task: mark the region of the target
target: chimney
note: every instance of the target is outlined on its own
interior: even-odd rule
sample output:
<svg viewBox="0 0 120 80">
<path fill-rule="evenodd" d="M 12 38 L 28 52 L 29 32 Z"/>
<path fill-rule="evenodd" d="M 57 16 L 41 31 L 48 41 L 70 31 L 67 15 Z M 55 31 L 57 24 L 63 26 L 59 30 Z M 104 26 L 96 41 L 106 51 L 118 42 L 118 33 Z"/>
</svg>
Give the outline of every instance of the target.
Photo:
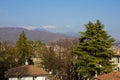
<svg viewBox="0 0 120 80">
<path fill-rule="evenodd" d="M 26 58 L 25 65 L 28 65 L 28 62 Z"/>
</svg>

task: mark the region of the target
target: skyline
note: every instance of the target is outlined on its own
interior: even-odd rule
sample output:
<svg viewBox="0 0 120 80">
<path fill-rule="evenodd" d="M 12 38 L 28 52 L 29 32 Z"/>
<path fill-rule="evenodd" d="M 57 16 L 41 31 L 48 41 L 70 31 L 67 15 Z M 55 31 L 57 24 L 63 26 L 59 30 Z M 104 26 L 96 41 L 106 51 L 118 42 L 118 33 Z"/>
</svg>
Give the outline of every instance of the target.
<svg viewBox="0 0 120 80">
<path fill-rule="evenodd" d="M 94 0 L 90 0 L 92 1 L 86 0 L 45 0 L 7 0 L 0 0 L 0 27 L 20 27 L 30 29 L 28 30 L 43 28 L 47 30 L 55 33 L 56 32 L 64 33 L 67 32 L 76 32 L 84 31 L 85 29 L 84 24 L 87 24 L 89 21 L 96 22 L 96 20 L 100 20 L 105 26 L 105 29 L 107 32 L 118 40 L 118 39 L 120 40 L 119 36 L 120 32 L 120 21 L 120 1 L 118 0 L 98 0 L 100 1 Z"/>
</svg>

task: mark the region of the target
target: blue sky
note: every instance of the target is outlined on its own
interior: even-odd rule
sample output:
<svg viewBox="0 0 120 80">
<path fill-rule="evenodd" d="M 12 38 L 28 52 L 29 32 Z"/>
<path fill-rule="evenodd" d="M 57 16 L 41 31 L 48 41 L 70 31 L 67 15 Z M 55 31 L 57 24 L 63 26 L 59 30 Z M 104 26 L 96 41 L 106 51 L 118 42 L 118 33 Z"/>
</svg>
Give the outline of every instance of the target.
<svg viewBox="0 0 120 80">
<path fill-rule="evenodd" d="M 116 39 L 120 39 L 120 0 L 0 0 L 0 27 L 24 27 L 28 29 L 30 29 L 43 28 L 53 32 L 79 32 L 84 30 L 84 24 L 89 23 L 87 22 L 92 21 L 95 22 L 98 18 L 105 26 L 105 30 L 107 30 L 109 34 L 116 38 Z"/>
</svg>

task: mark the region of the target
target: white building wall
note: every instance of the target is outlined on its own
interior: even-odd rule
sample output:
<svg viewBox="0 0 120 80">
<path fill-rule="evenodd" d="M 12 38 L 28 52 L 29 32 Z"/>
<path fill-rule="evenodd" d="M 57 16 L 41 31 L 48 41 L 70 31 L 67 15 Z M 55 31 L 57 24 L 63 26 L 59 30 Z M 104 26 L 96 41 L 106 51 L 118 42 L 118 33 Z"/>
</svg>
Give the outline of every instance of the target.
<svg viewBox="0 0 120 80">
<path fill-rule="evenodd" d="M 7 80 L 33 80 L 33 77 L 24 77 L 18 78 L 12 77 L 14 78 L 10 78 Z M 39 77 L 34 77 L 34 80 L 45 80 L 46 77 L 44 76 L 37 76 Z"/>
<path fill-rule="evenodd" d="M 16 78 L 10 78 L 7 80 L 19 80 Z"/>
<path fill-rule="evenodd" d="M 112 59 L 112 60 L 116 66 L 115 67 L 114 69 L 116 70 L 120 70 L 120 57 L 118 56 L 114 56 Z"/>
<path fill-rule="evenodd" d="M 22 77 L 21 80 L 33 80 L 33 77 Z"/>
<path fill-rule="evenodd" d="M 41 76 L 37 77 L 36 76 L 35 80 L 45 80 L 45 77 L 43 76 L 39 77 Z"/>
</svg>

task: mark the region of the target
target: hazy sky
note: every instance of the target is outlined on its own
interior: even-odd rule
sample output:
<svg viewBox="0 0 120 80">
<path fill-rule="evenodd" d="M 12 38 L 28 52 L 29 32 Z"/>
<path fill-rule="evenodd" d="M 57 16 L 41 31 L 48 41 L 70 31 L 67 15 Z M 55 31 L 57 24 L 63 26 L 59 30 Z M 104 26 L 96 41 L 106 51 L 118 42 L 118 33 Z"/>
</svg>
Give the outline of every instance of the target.
<svg viewBox="0 0 120 80">
<path fill-rule="evenodd" d="M 0 27 L 24 27 L 30 29 L 43 28 L 53 32 L 79 32 L 84 30 L 84 24 L 89 23 L 87 22 L 92 21 L 95 22 L 98 18 L 105 26 L 105 30 L 107 30 L 109 34 L 110 34 L 116 38 L 120 39 L 120 0 L 0 0 Z"/>
</svg>

